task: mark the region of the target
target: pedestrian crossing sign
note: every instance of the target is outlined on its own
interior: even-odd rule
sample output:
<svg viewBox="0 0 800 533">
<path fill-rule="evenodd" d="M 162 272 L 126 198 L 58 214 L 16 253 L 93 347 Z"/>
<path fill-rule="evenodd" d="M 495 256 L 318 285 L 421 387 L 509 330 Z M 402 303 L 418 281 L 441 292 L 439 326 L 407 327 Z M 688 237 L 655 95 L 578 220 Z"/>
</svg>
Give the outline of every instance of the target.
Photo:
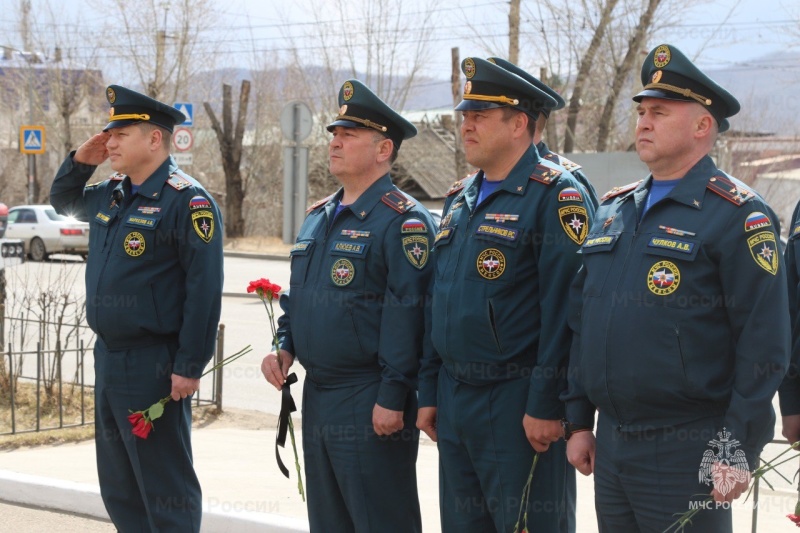
<svg viewBox="0 0 800 533">
<path fill-rule="evenodd" d="M 24 154 L 41 154 L 45 153 L 45 126 L 21 126 L 19 144 L 20 152 Z"/>
</svg>

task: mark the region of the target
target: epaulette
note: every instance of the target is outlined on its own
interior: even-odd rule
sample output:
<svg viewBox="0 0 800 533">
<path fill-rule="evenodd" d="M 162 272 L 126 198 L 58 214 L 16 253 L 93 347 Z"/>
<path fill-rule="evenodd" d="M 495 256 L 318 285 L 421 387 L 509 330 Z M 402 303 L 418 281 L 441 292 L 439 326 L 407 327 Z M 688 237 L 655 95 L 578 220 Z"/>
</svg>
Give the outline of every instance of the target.
<svg viewBox="0 0 800 533">
<path fill-rule="evenodd" d="M 453 184 L 445 194 L 445 196 L 450 196 L 458 192 L 464 188 L 467 180 L 476 174 L 471 174 L 467 176 L 453 183 Z"/>
<path fill-rule="evenodd" d="M 106 178 L 103 180 L 86 185 L 85 187 L 96 187 L 108 181 L 120 181 L 124 179 L 125 175 L 117 172 Z"/>
<path fill-rule="evenodd" d="M 175 189 L 180 191 L 189 187 L 193 184 L 183 177 L 176 173 L 172 173 L 166 182 Z"/>
<path fill-rule="evenodd" d="M 554 183 L 561 174 L 561 172 L 555 169 L 550 168 L 538 163 L 529 179 L 548 185 Z"/>
<path fill-rule="evenodd" d="M 743 205 L 746 201 L 755 196 L 753 192 L 749 190 L 740 188 L 733 182 L 725 176 L 718 175 L 711 178 L 707 184 L 707 188 L 725 199 L 738 206 Z"/>
<path fill-rule="evenodd" d="M 307 208 L 306 213 L 309 213 L 314 210 L 324 205 L 333 197 L 335 193 L 334 193 L 316 202 L 309 207 Z"/>
<path fill-rule="evenodd" d="M 631 191 L 637 187 L 643 180 L 641 180 L 622 186 L 615 187 L 606 193 L 600 198 L 599 202 L 602 203 L 610 199 L 621 195 Z"/>
<path fill-rule="evenodd" d="M 552 153 L 554 152 L 550 152 L 543 157 L 548 160 L 561 166 L 570 172 L 582 168 L 580 165 L 558 154 Z"/>
<path fill-rule="evenodd" d="M 381 201 L 399 213 L 404 213 L 416 205 L 413 201 L 410 200 L 399 191 L 395 190 L 388 192 L 382 196 Z"/>
</svg>

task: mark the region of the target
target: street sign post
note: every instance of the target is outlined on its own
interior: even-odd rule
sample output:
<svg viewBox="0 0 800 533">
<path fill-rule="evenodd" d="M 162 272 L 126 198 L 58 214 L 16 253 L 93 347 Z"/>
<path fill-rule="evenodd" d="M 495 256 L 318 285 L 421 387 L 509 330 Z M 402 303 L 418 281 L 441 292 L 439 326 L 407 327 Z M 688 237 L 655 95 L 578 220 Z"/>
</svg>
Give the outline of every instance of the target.
<svg viewBox="0 0 800 533">
<path fill-rule="evenodd" d="M 185 128 L 176 128 L 173 133 L 172 139 L 172 143 L 176 150 L 183 152 L 189 151 L 193 145 L 193 135 L 189 129 Z"/>
<path fill-rule="evenodd" d="M 19 144 L 20 152 L 24 154 L 41 154 L 45 153 L 45 126 L 40 126 L 22 125 L 19 130 L 20 134 Z"/>
<path fill-rule="evenodd" d="M 186 120 L 181 124 L 177 125 L 180 126 L 189 127 L 193 126 L 193 104 L 186 102 L 177 102 L 174 104 L 174 108 L 181 112 L 186 116 Z"/>
</svg>

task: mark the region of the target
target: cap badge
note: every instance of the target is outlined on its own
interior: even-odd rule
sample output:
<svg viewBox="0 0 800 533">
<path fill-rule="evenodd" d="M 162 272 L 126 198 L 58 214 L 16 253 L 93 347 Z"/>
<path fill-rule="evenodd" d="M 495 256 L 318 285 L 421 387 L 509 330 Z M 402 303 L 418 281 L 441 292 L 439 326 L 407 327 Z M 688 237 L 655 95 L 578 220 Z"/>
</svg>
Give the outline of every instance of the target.
<svg viewBox="0 0 800 533">
<path fill-rule="evenodd" d="M 661 70 L 657 70 L 657 71 L 653 73 L 652 79 L 652 83 L 657 83 L 661 80 L 663 73 Z"/>
<path fill-rule="evenodd" d="M 339 110 L 339 115 L 345 115 L 347 111 L 347 105 L 342 105 Z"/>
<path fill-rule="evenodd" d="M 110 104 L 114 104 L 116 99 L 116 95 L 114 89 L 110 87 L 108 87 L 106 92 L 107 96 L 107 99 Z"/>
<path fill-rule="evenodd" d="M 471 92 L 472 87 L 472 83 L 471 81 L 467 81 L 465 84 L 464 89 L 464 94 L 470 94 Z"/>
<path fill-rule="evenodd" d="M 354 88 L 351 82 L 347 81 L 343 86 L 343 97 L 345 101 L 348 101 L 353 97 L 354 93 Z"/>
<path fill-rule="evenodd" d="M 654 56 L 654 64 L 656 68 L 662 68 L 666 66 L 670 61 L 671 57 L 670 48 L 666 45 L 660 45 L 656 50 Z"/>
<path fill-rule="evenodd" d="M 475 75 L 476 71 L 476 66 L 472 58 L 467 58 L 464 62 L 464 72 L 467 78 L 470 79 Z"/>
</svg>

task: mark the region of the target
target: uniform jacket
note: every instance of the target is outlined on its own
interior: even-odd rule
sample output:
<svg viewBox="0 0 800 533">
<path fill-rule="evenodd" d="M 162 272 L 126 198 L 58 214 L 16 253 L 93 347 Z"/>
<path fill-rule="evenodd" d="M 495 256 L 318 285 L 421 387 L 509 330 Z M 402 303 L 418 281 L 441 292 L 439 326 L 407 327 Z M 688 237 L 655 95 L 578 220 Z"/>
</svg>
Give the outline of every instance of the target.
<svg viewBox="0 0 800 533">
<path fill-rule="evenodd" d="M 610 193 L 603 198 L 590 234 L 582 246 L 583 265 L 573 292 L 573 327 L 577 332 L 572 357 L 567 412 L 570 422 L 592 427 L 595 406 L 618 422 L 620 431 L 637 431 L 666 427 L 714 416 L 723 418 L 723 424 L 752 461 L 772 435 L 774 420 L 771 402 L 789 360 L 789 326 L 785 271 L 778 247 L 779 224 L 776 216 L 760 197 L 738 181 L 718 170 L 708 155 L 699 161 L 664 199 L 652 206 L 639 221 L 653 177 L 649 177 L 634 188 Z"/>
<path fill-rule="evenodd" d="M 61 165 L 51 189 L 51 203 L 59 213 L 70 215 L 90 223 L 90 244 L 86 272 L 87 322 L 110 349 L 119 350 L 177 341 L 178 349 L 172 372 L 186 377 L 198 378 L 213 354 L 220 314 L 223 277 L 222 222 L 216 203 L 197 181 L 183 173 L 170 156 L 142 185 L 137 194 L 132 196 L 129 177 L 118 174 L 92 185 L 85 185 L 96 167 L 73 162 L 74 151 Z"/>
<path fill-rule="evenodd" d="M 531 378 L 525 412 L 537 418 L 556 419 L 564 415 L 558 396 L 565 383 L 565 368 L 569 352 L 570 336 L 567 324 L 567 292 L 580 264 L 579 247 L 587 235 L 592 214 L 588 194 L 570 173 L 540 158 L 535 147 L 531 146 L 494 193 L 476 206 L 483 171 L 457 183 L 446 198 L 443 220 L 436 238 L 434 254 L 436 266 L 432 311 L 432 339 L 436 357 L 423 363 L 420 388 L 420 406 L 436 406 L 436 380 L 441 364 L 457 380 L 477 385 L 495 383 L 522 377 Z"/>
<path fill-rule="evenodd" d="M 791 363 L 779 391 L 780 408 L 783 416 L 800 415 L 800 314 L 798 310 L 800 303 L 800 203 L 798 203 L 792 216 L 792 224 L 789 231 L 789 237 L 785 253 L 786 273 L 788 284 L 789 305 L 792 333 Z"/>
<path fill-rule="evenodd" d="M 381 382 L 377 403 L 387 409 L 403 411 L 409 391 L 417 388 L 417 375 L 423 347 L 425 309 L 428 304 L 432 270 L 429 259 L 434 227 L 429 213 L 392 184 L 390 176 L 386 174 L 374 183 L 351 205 L 334 218 L 336 207 L 343 194 L 343 189 L 312 207 L 300 230 L 291 254 L 290 292 L 281 295 L 280 304 L 284 313 L 279 319 L 278 333 L 282 348 L 293 354 L 305 368 L 307 379 L 321 386 L 334 388 L 377 381 Z"/>
</svg>

